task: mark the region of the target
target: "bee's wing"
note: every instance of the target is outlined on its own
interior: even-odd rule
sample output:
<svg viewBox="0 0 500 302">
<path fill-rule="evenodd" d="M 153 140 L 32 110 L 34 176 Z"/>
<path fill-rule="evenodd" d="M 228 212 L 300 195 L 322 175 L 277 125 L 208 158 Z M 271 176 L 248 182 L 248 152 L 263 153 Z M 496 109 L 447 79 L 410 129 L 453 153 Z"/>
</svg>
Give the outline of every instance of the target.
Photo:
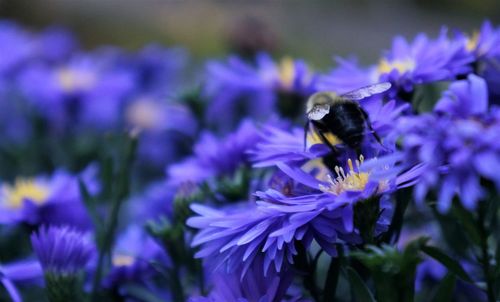
<svg viewBox="0 0 500 302">
<path fill-rule="evenodd" d="M 316 104 L 307 112 L 307 116 L 309 120 L 321 120 L 324 116 L 328 114 L 330 110 L 330 105 L 328 104 Z"/>
<path fill-rule="evenodd" d="M 391 83 L 387 82 L 383 82 L 381 83 L 375 84 L 363 87 L 358 89 L 341 95 L 340 97 L 351 100 L 360 100 L 371 96 L 377 94 L 387 91 L 391 87 Z"/>
</svg>

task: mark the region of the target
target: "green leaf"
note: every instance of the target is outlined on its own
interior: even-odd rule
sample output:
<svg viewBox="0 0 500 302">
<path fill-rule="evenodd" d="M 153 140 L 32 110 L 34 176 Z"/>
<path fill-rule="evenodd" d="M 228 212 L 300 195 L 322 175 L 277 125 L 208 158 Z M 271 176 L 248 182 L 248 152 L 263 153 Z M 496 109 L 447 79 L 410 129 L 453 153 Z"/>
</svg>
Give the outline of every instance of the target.
<svg viewBox="0 0 500 302">
<path fill-rule="evenodd" d="M 429 246 L 422 246 L 421 250 L 429 256 L 433 258 L 442 264 L 451 272 L 463 280 L 468 282 L 473 283 L 472 279 L 468 275 L 458 262 L 443 252 L 439 249 L 435 247 Z"/>
<path fill-rule="evenodd" d="M 442 280 L 436 292 L 432 301 L 435 302 L 443 302 L 452 301 L 453 297 L 453 292 L 455 287 L 456 281 L 456 277 L 454 274 L 448 273 Z"/>
<path fill-rule="evenodd" d="M 366 284 L 355 270 L 348 266 L 347 270 L 347 274 L 351 288 L 353 296 L 355 301 L 360 302 L 374 302 L 376 301 L 373 295 Z"/>
<path fill-rule="evenodd" d="M 479 246 L 481 243 L 481 237 L 480 232 L 471 213 L 463 208 L 461 205 L 452 207 L 452 214 L 456 217 L 458 222 L 463 226 L 464 231 L 469 238 L 474 244 Z"/>
</svg>

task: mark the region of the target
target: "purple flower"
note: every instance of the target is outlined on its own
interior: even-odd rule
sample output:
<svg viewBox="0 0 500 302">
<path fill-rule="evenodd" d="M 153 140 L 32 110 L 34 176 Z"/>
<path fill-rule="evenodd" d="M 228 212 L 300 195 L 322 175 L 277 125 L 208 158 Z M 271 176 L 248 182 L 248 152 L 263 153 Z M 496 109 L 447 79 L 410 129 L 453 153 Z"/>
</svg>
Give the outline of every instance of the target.
<svg viewBox="0 0 500 302">
<path fill-rule="evenodd" d="M 499 56 L 500 54 L 500 48 L 499 44 L 500 40 L 500 30 L 492 26 L 491 22 L 485 21 L 482 25 L 480 31 L 474 32 L 472 36 L 467 35 L 462 33 L 458 33 L 457 40 L 461 40 L 465 45 L 466 50 L 472 53 L 477 60 L 487 59 Z"/>
<path fill-rule="evenodd" d="M 486 113 L 488 109 L 488 94 L 486 82 L 481 78 L 472 74 L 465 80 L 457 81 L 452 83 L 447 91 L 443 95 L 434 108 L 435 111 L 443 114 L 452 115 L 462 118 L 466 118 L 470 116 Z"/>
<path fill-rule="evenodd" d="M 298 301 L 299 297 L 295 297 L 287 299 L 287 291 L 291 284 L 294 274 L 290 272 L 283 274 L 276 273 L 275 271 L 267 274 L 263 271 L 261 263 L 257 263 L 249 269 L 245 275 L 241 278 L 239 273 L 229 273 L 219 272 L 211 274 L 209 278 L 212 288 L 208 297 L 192 297 L 187 301 L 194 302 L 238 301 L 245 302 Z"/>
<path fill-rule="evenodd" d="M 2 21 L 0 24 L 0 44 L 4 46 L 0 50 L 0 76 L 8 75 L 6 74 L 12 71 L 16 68 L 21 66 L 19 65 L 31 57 L 33 50 L 33 42 L 27 32 L 14 23 L 6 21 Z"/>
<path fill-rule="evenodd" d="M 392 160 L 400 163 L 394 166 L 396 173 L 415 165 L 420 165 L 422 173 L 414 189 L 414 194 L 417 202 L 422 202 L 428 191 L 435 191 L 437 195 L 438 210 L 442 212 L 446 211 L 450 208 L 453 196 L 458 195 L 463 206 L 468 209 L 474 209 L 479 201 L 485 197 L 485 191 L 481 184 L 482 179 L 491 181 L 500 189 L 500 175 L 498 171 L 500 167 L 500 147 L 498 143 L 500 139 L 500 113 L 498 109 L 487 112 L 487 97 L 486 86 L 483 80 L 471 74 L 467 80 L 459 81 L 452 84 L 450 89 L 436 105 L 436 112 L 413 117 L 402 118 L 396 127 L 396 131 L 402 138 L 402 150 L 394 155 Z M 380 162 L 387 162 L 383 158 Z"/>
<path fill-rule="evenodd" d="M 411 92 L 414 85 L 445 80 L 451 80 L 472 70 L 470 64 L 474 61 L 474 57 L 466 50 L 464 43 L 459 40 L 448 39 L 447 31 L 443 30 L 437 39 L 429 39 L 425 34 L 419 34 L 411 43 L 402 37 L 396 37 L 393 41 L 391 50 L 386 52 L 377 65 L 366 68 L 359 66 L 355 60 L 338 60 L 340 66 L 318 80 L 317 88 L 323 90 L 332 90 L 343 93 L 353 89 L 368 85 L 386 81 L 393 83 L 393 91 L 400 90 L 404 92 Z"/>
<path fill-rule="evenodd" d="M 24 260 L 16 262 L 0 265 L 0 282 L 5 288 L 11 298 L 15 302 L 21 302 L 22 300 L 21 295 L 13 283 L 21 283 L 37 281 L 41 280 L 43 275 L 41 267 L 39 261 L 29 260 Z"/>
<path fill-rule="evenodd" d="M 134 196 L 127 202 L 125 211 L 126 213 L 126 221 L 142 224 L 151 219 L 155 219 L 161 216 L 172 217 L 173 207 L 173 202 L 176 192 L 176 188 L 169 185 L 164 181 L 160 181 L 150 185 L 141 193 Z"/>
<path fill-rule="evenodd" d="M 221 139 L 208 132 L 203 133 L 199 141 L 194 147 L 194 156 L 190 157 L 183 162 L 173 165 L 168 168 L 168 175 L 170 184 L 181 184 L 187 182 L 192 182 L 196 183 L 201 182 L 213 177 L 227 176 L 232 175 L 240 166 L 250 163 L 247 151 L 254 147 L 260 139 L 257 128 L 250 121 L 244 121 L 236 131 Z"/>
<path fill-rule="evenodd" d="M 258 119 L 266 119 L 276 110 L 278 93 L 288 93 L 306 96 L 314 92 L 312 84 L 315 79 L 304 62 L 299 60 L 294 61 L 285 57 L 279 66 L 266 54 L 260 54 L 256 57 L 254 66 L 236 57 L 231 57 L 224 63 L 212 61 L 207 64 L 207 80 L 205 84 L 205 94 L 212 102 L 207 112 L 207 120 L 226 129 L 241 118 L 240 114 L 245 114 Z M 302 107 L 304 103 L 300 102 L 289 106 Z"/>
<path fill-rule="evenodd" d="M 248 152 L 251 156 L 255 167 L 261 167 L 272 166 L 282 162 L 303 161 L 320 157 L 330 151 L 317 137 L 313 137 L 313 132 L 309 133 L 309 146 L 306 150 L 304 143 L 304 130 L 300 128 L 294 128 L 288 131 L 269 125 L 260 132 L 261 140 Z"/>
<path fill-rule="evenodd" d="M 65 171 L 61 170 L 54 173 L 51 177 L 19 178 L 12 184 L 3 183 L 0 196 L 0 223 L 5 224 L 18 223 L 23 222 L 35 225 L 41 224 L 70 225 L 76 228 L 83 229 L 93 228 L 81 196 L 78 183 L 78 177 L 72 175 Z M 98 189 L 98 185 L 95 181 L 95 167 L 90 167 L 82 173 L 81 177 L 91 192 L 96 192 Z"/>
<path fill-rule="evenodd" d="M 491 99 L 498 105 L 500 98 L 500 90 L 498 84 L 500 81 L 500 69 L 499 65 L 500 57 L 500 28 L 494 28 L 489 21 L 485 21 L 478 32 L 476 32 L 471 36 L 459 32 L 457 39 L 463 41 L 466 48 L 475 58 L 474 67 L 474 72 L 485 79 L 488 84 L 488 87 Z"/>
<path fill-rule="evenodd" d="M 114 55 L 107 55 L 74 54 L 66 63 L 55 66 L 41 63 L 33 64 L 23 70 L 18 77 L 18 84 L 22 93 L 42 114 L 54 128 L 60 130 L 70 127 L 71 129 L 85 127 L 97 129 L 116 127 L 120 119 L 124 97 L 133 89 L 133 77 L 129 72 L 114 65 L 112 61 Z"/>
<path fill-rule="evenodd" d="M 255 206 L 250 205 L 245 208 L 231 208 L 224 210 L 217 210 L 199 205 L 193 205 L 192 210 L 199 215 L 189 219 L 186 224 L 200 230 L 193 240 L 192 245 L 202 247 L 196 256 L 205 259 L 211 268 L 226 271 L 232 271 L 240 269 L 243 276 L 254 261 L 262 261 L 266 273 L 271 266 L 278 272 L 286 270 L 294 261 L 294 256 L 298 254 L 296 244 L 300 243 L 306 250 L 314 240 L 332 256 L 336 255 L 335 243 L 360 244 L 362 241 L 353 223 L 354 204 L 367 199 L 389 193 L 402 183 L 403 176 L 397 179 L 380 181 L 371 181 L 369 172 L 359 172 L 359 163 L 354 167 L 352 161 L 348 160 L 349 169 L 345 173 L 343 168 L 336 167 L 336 176 L 332 177 L 323 165 L 316 161 L 311 161 L 309 166 L 290 166 L 282 163 L 277 165 L 291 180 L 288 185 L 282 186 L 280 191 L 273 189 L 255 193 L 259 200 Z M 377 233 L 384 231 L 388 223 L 387 218 L 382 218 L 376 228 Z M 294 182 L 303 185 L 295 187 Z M 389 206 L 385 203 L 382 207 Z"/>
<path fill-rule="evenodd" d="M 186 145 L 186 141 L 194 136 L 198 128 L 197 121 L 189 110 L 185 106 L 163 102 L 158 98 L 142 96 L 126 105 L 124 115 L 126 125 L 130 128 L 140 131 L 140 136 L 138 148 L 138 158 L 139 162 L 151 168 L 162 169 L 167 165 L 179 157 Z"/>
<path fill-rule="evenodd" d="M 42 58 L 54 63 L 61 62 L 69 57 L 71 53 L 75 52 L 77 49 L 78 43 L 72 33 L 64 28 L 60 27 L 51 27 L 38 34 L 35 40 L 35 50 L 37 57 Z"/>
<path fill-rule="evenodd" d="M 188 62 L 188 54 L 184 49 L 178 48 L 167 48 L 153 44 L 142 48 L 137 54 L 133 54 L 129 60 L 128 64 L 135 75 L 138 93 L 153 93 L 161 95 L 171 95 L 180 87 L 182 78 L 182 71 L 185 69 Z"/>
<path fill-rule="evenodd" d="M 125 230 L 118 238 L 112 254 L 112 269 L 103 282 L 105 286 L 109 288 L 121 286 L 129 282 L 137 282 L 142 283 L 153 277 L 156 271 L 150 262 L 162 262 L 169 266 L 169 260 L 159 245 L 143 231 L 142 227 L 136 225 L 132 225 Z"/>
<path fill-rule="evenodd" d="M 33 248 L 45 273 L 49 273 L 57 275 L 73 275 L 84 269 L 95 253 L 95 248 L 89 234 L 80 232 L 66 226 L 58 227 L 50 226 L 48 227 L 42 226 L 38 231 L 32 234 L 31 241 Z"/>
</svg>

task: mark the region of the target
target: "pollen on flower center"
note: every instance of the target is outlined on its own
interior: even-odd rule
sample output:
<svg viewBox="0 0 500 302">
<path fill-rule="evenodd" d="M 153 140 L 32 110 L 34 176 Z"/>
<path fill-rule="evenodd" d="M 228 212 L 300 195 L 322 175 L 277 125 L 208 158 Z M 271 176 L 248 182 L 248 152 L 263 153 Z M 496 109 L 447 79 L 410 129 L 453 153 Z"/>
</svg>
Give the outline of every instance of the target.
<svg viewBox="0 0 500 302">
<path fill-rule="evenodd" d="M 3 202 L 7 207 L 15 209 L 20 208 L 25 200 L 28 200 L 36 204 L 43 204 L 46 200 L 49 194 L 49 189 L 37 183 L 31 179 L 17 179 L 13 185 L 4 185 L 3 190 L 3 194 L 4 198 Z"/>
<path fill-rule="evenodd" d="M 348 159 L 349 172 L 348 170 L 347 174 L 342 167 L 335 166 L 335 171 L 337 175 L 335 178 L 330 174 L 327 175 L 327 179 L 328 185 L 320 185 L 320 191 L 332 193 L 338 195 L 346 191 L 362 191 L 365 187 L 368 181 L 369 177 L 369 173 L 365 172 L 359 172 L 359 168 L 364 159 L 365 158 L 361 155 L 358 160 L 355 161 L 356 165 L 356 171 L 354 167 L 352 160 Z"/>
<path fill-rule="evenodd" d="M 379 63 L 377 69 L 380 74 L 389 73 L 393 70 L 397 70 L 400 74 L 402 74 L 408 71 L 412 71 L 415 67 L 415 61 L 411 59 L 396 60 L 392 60 L 390 61 L 384 58 Z"/>
<path fill-rule="evenodd" d="M 112 261 L 113 265 L 117 267 L 121 267 L 130 266 L 135 262 L 135 258 L 133 256 L 121 254 L 118 254 L 113 256 Z"/>
</svg>

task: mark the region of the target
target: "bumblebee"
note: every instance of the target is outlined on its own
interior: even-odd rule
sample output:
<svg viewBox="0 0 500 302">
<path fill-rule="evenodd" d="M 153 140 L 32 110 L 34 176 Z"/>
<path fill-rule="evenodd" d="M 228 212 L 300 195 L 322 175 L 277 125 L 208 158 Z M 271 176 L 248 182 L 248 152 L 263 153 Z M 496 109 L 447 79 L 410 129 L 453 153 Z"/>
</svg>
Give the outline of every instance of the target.
<svg viewBox="0 0 500 302">
<path fill-rule="evenodd" d="M 339 95 L 333 92 L 317 92 L 308 98 L 306 112 L 308 120 L 305 131 L 305 140 L 312 126 L 313 130 L 318 134 L 323 143 L 330 147 L 334 153 L 338 153 L 335 146 L 336 143 L 331 140 L 332 135 L 359 154 L 361 153 L 361 146 L 367 127 L 378 142 L 382 144 L 380 139 L 373 129 L 370 122 L 368 114 L 365 112 L 357 101 L 387 91 L 391 86 L 390 82 L 384 82 L 364 87 L 344 94 Z"/>
</svg>

